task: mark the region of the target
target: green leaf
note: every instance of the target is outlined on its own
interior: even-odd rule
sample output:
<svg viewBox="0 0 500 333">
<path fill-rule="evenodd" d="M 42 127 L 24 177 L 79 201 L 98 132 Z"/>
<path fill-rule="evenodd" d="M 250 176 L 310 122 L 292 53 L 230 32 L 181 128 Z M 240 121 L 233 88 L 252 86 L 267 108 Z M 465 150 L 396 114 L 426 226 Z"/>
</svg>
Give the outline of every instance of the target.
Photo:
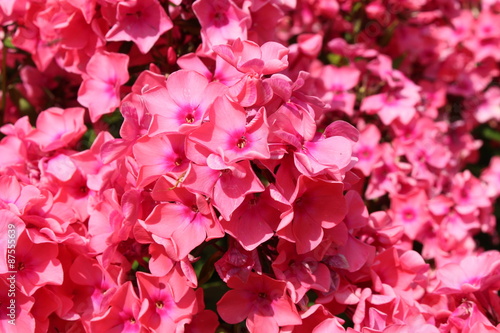
<svg viewBox="0 0 500 333">
<path fill-rule="evenodd" d="M 482 134 L 484 138 L 495 141 L 500 142 L 500 132 L 493 129 L 489 127 L 487 127 L 483 130 Z"/>
<path fill-rule="evenodd" d="M 4 46 L 11 49 L 15 49 L 16 48 L 12 42 L 12 38 L 13 37 L 9 36 L 4 39 L 3 44 Z"/>
</svg>

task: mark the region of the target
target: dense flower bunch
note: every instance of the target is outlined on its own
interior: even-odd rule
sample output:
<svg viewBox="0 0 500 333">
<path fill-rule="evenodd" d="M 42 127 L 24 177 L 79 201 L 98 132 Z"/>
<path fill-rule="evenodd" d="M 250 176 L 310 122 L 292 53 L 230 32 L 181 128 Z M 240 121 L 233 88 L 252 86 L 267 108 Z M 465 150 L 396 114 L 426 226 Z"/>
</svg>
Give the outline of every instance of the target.
<svg viewBox="0 0 500 333">
<path fill-rule="evenodd" d="M 276 332 L 500 332 L 500 253 L 492 248 L 498 244 L 494 204 L 500 193 L 500 157 L 489 157 L 500 152 L 500 1 L 430 0 L 171 0 L 2 0 L 0 4 L 3 43 L 1 61 L 3 136 L 0 142 L 0 314 L 0 331 L 39 332 Z M 16 230 L 15 260 L 8 256 L 8 231 Z M 15 318 L 4 311 L 15 293 Z"/>
</svg>

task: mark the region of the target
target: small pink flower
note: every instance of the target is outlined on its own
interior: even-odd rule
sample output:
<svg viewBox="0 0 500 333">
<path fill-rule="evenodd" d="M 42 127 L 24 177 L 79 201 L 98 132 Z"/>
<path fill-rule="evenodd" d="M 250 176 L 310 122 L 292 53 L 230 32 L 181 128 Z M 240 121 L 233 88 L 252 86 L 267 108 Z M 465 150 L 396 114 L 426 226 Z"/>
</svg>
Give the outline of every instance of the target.
<svg viewBox="0 0 500 333">
<path fill-rule="evenodd" d="M 129 57 L 124 54 L 103 52 L 105 53 L 95 53 L 89 61 L 86 68 L 86 73 L 84 76 L 84 80 L 78 92 L 78 102 L 89 108 L 91 118 L 92 122 L 96 122 L 102 115 L 113 112 L 120 104 L 120 86 L 126 83 L 129 79 L 128 68 Z"/>
<path fill-rule="evenodd" d="M 170 175 L 175 177 L 179 177 L 188 171 L 190 162 L 186 157 L 184 149 L 185 143 L 185 135 L 173 134 L 167 135 L 163 134 L 152 137 L 145 136 L 139 140 L 133 147 L 133 151 L 139 167 L 138 186 L 144 186 L 164 175 Z"/>
<path fill-rule="evenodd" d="M 349 115 L 353 115 L 356 95 L 354 93 L 348 92 L 358 84 L 361 72 L 354 67 L 336 67 L 332 65 L 328 65 L 323 68 L 320 77 L 322 80 L 326 93 L 322 98 L 324 102 L 329 103 L 332 109 L 342 111 Z"/>
<path fill-rule="evenodd" d="M 404 228 L 405 234 L 413 240 L 417 239 L 419 237 L 419 233 L 430 223 L 430 218 L 427 207 L 427 195 L 423 189 L 419 189 L 408 195 L 397 195 L 392 197 L 391 208 L 394 224 L 403 226 Z"/>
<path fill-rule="evenodd" d="M 332 228 L 341 222 L 346 215 L 347 207 L 345 199 L 343 195 L 343 184 L 339 182 L 328 182 L 316 179 L 313 179 L 300 175 L 296 187 L 289 201 L 293 204 L 293 208 L 282 214 L 282 219 L 277 231 L 279 236 L 296 243 L 298 254 L 303 254 L 313 250 L 321 243 L 324 233 L 323 229 L 328 229 Z"/>
<path fill-rule="evenodd" d="M 272 197 L 275 190 L 271 184 L 265 192 L 255 195 L 251 194 L 247 196 L 240 206 L 234 212 L 229 221 L 222 219 L 221 224 L 224 228 L 226 232 L 232 236 L 248 251 L 254 250 L 259 245 L 272 237 L 279 221 L 280 213 L 288 208 L 288 205 L 278 202 Z"/>
<path fill-rule="evenodd" d="M 287 281 L 292 300 L 297 304 L 311 288 L 325 293 L 329 290 L 331 282 L 330 271 L 327 266 L 316 258 L 314 252 L 310 252 L 298 255 L 294 244 L 284 240 L 280 240 L 277 248 L 279 255 L 274 261 L 272 265 L 273 270 L 279 280 Z"/>
<path fill-rule="evenodd" d="M 500 89 L 497 87 L 492 87 L 483 95 L 484 99 L 478 107 L 475 113 L 475 117 L 479 122 L 484 123 L 490 120 L 494 119 L 500 122 Z"/>
<path fill-rule="evenodd" d="M 284 46 L 275 42 L 268 42 L 260 46 L 252 41 L 236 39 L 231 45 L 217 45 L 213 47 L 214 51 L 221 57 L 238 70 L 243 73 L 254 75 L 267 75 L 276 73 L 281 71 L 288 67 L 288 57 L 289 50 Z"/>
<path fill-rule="evenodd" d="M 192 191 L 203 194 L 212 199 L 212 203 L 218 210 L 225 220 L 230 220 L 233 212 L 244 200 L 246 195 L 252 193 L 258 193 L 264 191 L 264 187 L 252 169 L 249 161 L 243 161 L 231 164 L 227 164 L 217 155 L 211 153 L 207 159 L 207 166 L 193 164 L 187 177 L 183 182 L 183 186 Z"/>
<path fill-rule="evenodd" d="M 247 39 L 247 33 L 251 20 L 250 14 L 241 9 L 231 0 L 196 0 L 193 5 L 193 10 L 200 23 L 202 28 L 201 33 L 203 41 L 203 45 L 202 49 L 203 53 L 211 53 L 213 45 L 225 44 L 239 38 L 243 39 Z"/>
<path fill-rule="evenodd" d="M 356 163 L 355 167 L 362 171 L 365 176 L 369 176 L 374 166 L 378 161 L 380 157 L 381 153 L 378 147 L 381 136 L 379 129 L 375 125 L 369 124 L 364 129 L 360 131 L 360 138 L 356 145 L 353 148 L 354 156 L 358 157 L 358 163 Z"/>
<path fill-rule="evenodd" d="M 31 296 L 38 289 L 46 285 L 61 285 L 63 282 L 63 269 L 60 261 L 58 258 L 58 248 L 57 244 L 46 241 L 42 243 L 34 243 L 31 239 L 26 229 L 19 237 L 16 248 L 16 259 L 15 268 L 9 270 L 16 271 L 16 282 L 25 295 Z"/>
<path fill-rule="evenodd" d="M 272 97 L 272 91 L 267 82 L 261 79 L 262 75 L 267 75 L 276 73 L 281 71 L 288 67 L 288 57 L 289 49 L 280 44 L 273 42 L 268 42 L 260 46 L 255 43 L 250 41 L 237 39 L 230 45 L 217 45 L 213 47 L 218 56 L 222 58 L 239 71 L 245 74 L 241 79 L 229 88 L 229 94 L 233 100 L 238 102 L 241 106 L 246 107 L 266 104 Z"/>
<path fill-rule="evenodd" d="M 469 214 L 479 208 L 484 208 L 490 206 L 490 201 L 487 195 L 487 187 L 478 179 L 473 176 L 468 170 L 467 170 L 461 173 L 457 173 L 453 178 L 453 186 L 451 191 L 451 195 L 456 205 L 455 209 L 462 214 Z"/>
<path fill-rule="evenodd" d="M 231 238 L 229 240 L 229 248 L 214 265 L 217 272 L 222 280 L 227 283 L 230 278 L 237 277 L 243 281 L 247 281 L 252 271 L 260 272 L 262 269 L 260 266 L 260 261 L 256 250 L 246 251 L 235 239 Z"/>
<path fill-rule="evenodd" d="M 80 108 L 74 108 L 64 109 L 53 107 L 42 112 L 37 119 L 37 124 L 36 129 L 27 136 L 27 139 L 39 145 L 43 151 L 50 151 L 64 147 L 68 147 L 75 143 L 83 135 L 86 130 L 83 120 L 84 113 L 84 109 Z"/>
<path fill-rule="evenodd" d="M 152 196 L 155 200 L 163 202 L 156 206 L 143 223 L 144 228 L 156 236 L 171 239 L 175 248 L 175 259 L 179 260 L 187 256 L 189 252 L 206 240 L 222 237 L 224 234 L 220 225 L 215 218 L 215 214 L 212 207 L 203 195 L 191 193 L 184 188 L 176 187 L 175 183 L 165 177 L 163 177 L 158 180 L 153 191 Z"/>
<path fill-rule="evenodd" d="M 260 109 L 251 120 L 247 124 L 247 117 L 244 109 L 237 104 L 230 101 L 225 97 L 220 97 L 214 103 L 210 117 L 210 122 L 203 125 L 189 136 L 189 140 L 202 145 L 211 150 L 222 157 L 225 163 L 230 164 L 243 160 L 256 159 L 266 159 L 270 157 L 267 139 L 269 131 L 266 119 L 264 108 Z"/>
<path fill-rule="evenodd" d="M 437 270 L 437 278 L 439 283 L 434 292 L 445 294 L 454 294 L 469 293 L 489 289 L 498 289 L 500 285 L 500 253 L 496 251 L 489 251 L 476 255 L 467 256 L 458 263 L 449 263 L 445 265 Z"/>
<path fill-rule="evenodd" d="M 209 82 L 207 78 L 197 72 L 190 70 L 179 70 L 169 75 L 165 85 L 152 87 L 143 93 L 142 98 L 147 109 L 153 116 L 153 120 L 149 129 L 149 135 L 161 133 L 178 133 L 185 134 L 191 132 L 200 126 L 207 116 L 208 109 L 217 97 L 221 95 L 227 88 L 223 84 L 216 82 Z"/>
<path fill-rule="evenodd" d="M 109 309 L 101 316 L 92 319 L 90 323 L 92 331 L 113 332 L 123 332 L 132 333 L 141 331 L 141 326 L 139 322 L 139 314 L 141 303 L 139 299 L 136 295 L 131 282 L 129 281 L 120 286 L 113 295 L 109 303 Z"/>
<path fill-rule="evenodd" d="M 139 321 L 144 327 L 157 332 L 175 332 L 186 324 L 190 322 L 194 310 L 196 306 L 196 296 L 194 290 L 189 288 L 184 277 L 180 275 L 177 271 L 173 270 L 168 275 L 161 277 L 157 277 L 141 272 L 136 273 L 140 296 L 142 303 L 139 316 Z"/>
<path fill-rule="evenodd" d="M 105 38 L 109 41 L 133 41 L 138 47 L 142 54 L 147 54 L 162 34 L 173 28 L 173 23 L 167 15 L 158 0 L 132 0 L 130 1 L 119 1 L 116 10 L 116 23 L 107 33 Z"/>
<path fill-rule="evenodd" d="M 337 333 L 344 333 L 346 332 L 343 326 L 344 320 L 339 318 L 335 316 L 322 304 L 314 304 L 305 311 L 306 312 L 301 313 L 302 323 L 301 325 L 297 325 L 289 328 L 290 332 L 299 333 L 312 333 L 310 332 L 318 333 L 322 332 Z M 286 327 L 284 331 L 288 332 Z"/>
<path fill-rule="evenodd" d="M 272 279 L 264 275 L 259 275 L 255 273 L 251 273 L 246 284 L 236 277 L 228 280 L 228 286 L 234 289 L 227 292 L 217 304 L 218 312 L 222 319 L 231 324 L 236 324 L 246 319 L 246 326 L 250 332 L 259 332 L 264 331 L 272 333 L 279 332 L 279 326 L 298 325 L 302 323 L 301 319 L 294 304 L 286 293 L 286 286 L 285 282 Z"/>
</svg>

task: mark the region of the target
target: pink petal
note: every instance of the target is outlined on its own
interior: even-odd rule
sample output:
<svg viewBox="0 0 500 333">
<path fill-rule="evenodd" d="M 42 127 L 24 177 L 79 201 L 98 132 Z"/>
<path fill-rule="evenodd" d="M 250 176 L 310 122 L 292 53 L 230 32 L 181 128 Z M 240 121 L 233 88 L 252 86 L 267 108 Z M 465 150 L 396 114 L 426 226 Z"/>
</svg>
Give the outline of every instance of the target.
<svg viewBox="0 0 500 333">
<path fill-rule="evenodd" d="M 237 290 L 230 290 L 221 298 L 217 304 L 217 310 L 222 319 L 228 323 L 232 324 L 236 324 L 246 319 L 250 313 L 254 305 L 253 303 L 255 296 L 253 293 L 247 291 Z"/>
</svg>

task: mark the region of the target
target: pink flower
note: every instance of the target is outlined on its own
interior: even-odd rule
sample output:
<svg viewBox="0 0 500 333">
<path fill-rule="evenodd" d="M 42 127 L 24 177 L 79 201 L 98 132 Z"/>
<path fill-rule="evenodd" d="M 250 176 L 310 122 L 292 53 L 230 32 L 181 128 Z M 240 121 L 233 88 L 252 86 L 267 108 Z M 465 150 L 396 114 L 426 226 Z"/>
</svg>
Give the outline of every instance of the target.
<svg viewBox="0 0 500 333">
<path fill-rule="evenodd" d="M 74 108 L 64 109 L 53 107 L 42 112 L 37 119 L 37 124 L 36 129 L 27 136 L 27 139 L 39 145 L 43 151 L 50 151 L 65 147 L 69 147 L 74 144 L 83 135 L 86 130 L 86 128 L 83 122 L 84 109 L 80 108 Z"/>
<path fill-rule="evenodd" d="M 426 206 L 427 204 L 427 195 L 423 189 L 419 189 L 408 195 L 399 195 L 391 197 L 391 211 L 393 215 L 394 224 L 403 226 L 405 234 L 413 240 L 418 239 L 419 235 L 430 222 L 430 217 Z"/>
<path fill-rule="evenodd" d="M 204 196 L 192 193 L 184 188 L 175 187 L 175 183 L 163 176 L 156 184 L 152 194 L 153 199 L 164 202 L 158 204 L 144 222 L 143 227 L 155 236 L 172 239 L 175 250 L 175 259 L 179 260 L 187 256 L 189 252 L 206 240 L 222 237 L 224 235 L 223 231 L 215 217 L 213 207 L 209 204 Z"/>
<path fill-rule="evenodd" d="M 266 119 L 264 108 L 260 109 L 251 120 L 247 124 L 247 117 L 245 111 L 242 107 L 235 103 L 230 102 L 228 98 L 224 97 L 219 97 L 214 104 L 210 116 L 210 122 L 203 125 L 189 136 L 189 140 L 202 145 L 211 150 L 222 157 L 225 163 L 230 164 L 243 160 L 256 159 L 266 159 L 270 157 L 267 139 L 269 131 Z"/>
<path fill-rule="evenodd" d="M 484 99 L 481 104 L 477 108 L 477 110 L 475 114 L 475 118 L 481 123 L 485 123 L 490 120 L 494 119 L 498 121 L 500 120 L 500 89 L 497 87 L 492 87 L 483 95 Z"/>
<path fill-rule="evenodd" d="M 25 185 L 19 182 L 17 178 L 13 176 L 4 175 L 0 177 L 0 207 L 8 209 L 14 214 L 20 216 L 27 212 L 35 204 L 41 200 L 41 191 L 36 187 L 32 185 Z M 20 235 L 20 232 L 16 232 L 17 235 Z"/>
<path fill-rule="evenodd" d="M 297 333 L 319 333 L 323 332 L 336 333 L 344 333 L 345 331 L 343 326 L 344 320 L 334 316 L 328 309 L 321 304 L 314 304 L 305 311 L 306 312 L 301 313 L 302 323 L 301 325 L 297 325 L 289 328 L 290 332 Z M 283 330 L 288 333 L 287 327 Z"/>
<path fill-rule="evenodd" d="M 258 256 L 257 250 L 247 251 L 233 238 L 229 238 L 229 245 L 228 249 L 214 265 L 217 272 L 222 280 L 227 283 L 230 278 L 237 277 L 243 281 L 247 281 L 252 271 L 261 272 L 262 270 Z"/>
<path fill-rule="evenodd" d="M 234 325 L 246 319 L 246 326 L 250 332 L 260 332 L 264 330 L 271 333 L 279 331 L 279 326 L 295 325 L 299 325 L 302 321 L 292 301 L 286 294 L 286 286 L 285 282 L 272 279 L 264 275 L 260 275 L 251 273 L 246 283 L 242 282 L 239 278 L 233 278 L 228 281 L 228 286 L 234 289 L 227 292 L 220 300 L 217 304 L 218 311 L 223 320 Z"/>
<path fill-rule="evenodd" d="M 276 73 L 281 71 L 288 67 L 288 63 L 287 56 L 289 52 L 288 48 L 276 42 L 268 42 L 260 46 L 252 41 L 236 39 L 231 45 L 217 45 L 213 47 L 214 51 L 222 58 L 242 73 L 253 75 L 267 75 Z"/>
<path fill-rule="evenodd" d="M 175 177 L 179 177 L 184 174 L 189 170 L 190 161 L 186 157 L 184 149 L 185 143 L 185 135 L 173 134 L 167 135 L 163 134 L 152 137 L 145 136 L 139 140 L 133 147 L 133 151 L 139 167 L 138 186 L 144 186 L 159 178 L 162 175 L 170 175 Z"/>
<path fill-rule="evenodd" d="M 135 293 L 131 282 L 127 281 L 116 290 L 109 303 L 109 307 L 103 315 L 92 319 L 90 323 L 92 331 L 113 332 L 127 332 L 129 333 L 141 331 L 141 326 L 139 322 L 139 313 L 141 306 L 141 302 Z"/>
<path fill-rule="evenodd" d="M 354 154 L 358 159 L 358 163 L 356 163 L 355 167 L 362 171 L 365 176 L 369 176 L 375 164 L 377 163 L 381 153 L 378 147 L 381 136 L 379 129 L 375 125 L 369 124 L 364 129 L 360 131 L 360 138 L 356 145 L 353 148 Z"/>
<path fill-rule="evenodd" d="M 75 290 L 79 291 L 77 294 L 77 298 L 74 302 L 78 312 L 85 320 L 89 320 L 97 315 L 102 313 L 108 309 L 109 301 L 114 294 L 117 288 L 116 280 L 112 276 L 97 259 L 89 257 L 85 255 L 79 255 L 71 262 L 66 264 L 69 266 L 69 273 L 67 276 L 75 285 Z"/>
<path fill-rule="evenodd" d="M 404 252 L 393 247 L 391 247 L 377 255 L 371 268 L 372 272 L 372 278 L 375 284 L 374 289 L 381 288 L 381 284 L 386 284 L 397 290 L 406 291 L 413 289 L 418 285 L 425 287 L 424 283 L 426 280 L 424 274 L 428 271 L 429 267 L 418 253 L 414 251 L 408 251 Z"/>
<path fill-rule="evenodd" d="M 255 42 L 237 39 L 230 45 L 218 45 L 213 47 L 214 51 L 222 58 L 239 71 L 246 74 L 241 79 L 229 88 L 229 95 L 243 107 L 247 107 L 255 105 L 262 105 L 268 102 L 272 96 L 272 92 L 267 82 L 261 80 L 261 76 L 277 73 L 285 69 L 288 65 L 287 57 L 289 50 L 285 47 L 278 43 L 272 42 L 268 42 L 259 47 Z"/>
<path fill-rule="evenodd" d="M 440 325 L 440 332 L 451 332 L 474 333 L 493 333 L 498 332 L 500 328 L 500 323 L 495 327 L 491 321 L 491 317 L 487 317 L 480 309 L 480 306 L 472 301 L 468 300 L 464 300 L 449 316 L 447 322 Z"/>
<path fill-rule="evenodd" d="M 347 114 L 352 116 L 354 111 L 355 94 L 348 92 L 358 84 L 360 76 L 360 71 L 354 67 L 336 67 L 332 65 L 328 65 L 323 67 L 320 77 L 322 80 L 326 93 L 322 98 L 324 102 L 329 103 L 331 108 L 334 110 L 339 110 L 344 112 Z"/>
<path fill-rule="evenodd" d="M 327 292 L 330 288 L 331 282 L 330 271 L 327 266 L 316 258 L 314 252 L 310 252 L 298 255 L 294 244 L 284 240 L 280 240 L 277 248 L 279 255 L 274 261 L 272 265 L 273 270 L 279 280 L 286 281 L 293 301 L 297 304 L 311 288 L 322 292 Z"/>
<path fill-rule="evenodd" d="M 148 53 L 149 51 L 163 33 L 173 28 L 172 22 L 161 5 L 157 0 L 132 0 L 130 1 L 119 1 L 116 10 L 116 23 L 107 33 L 105 38 L 109 41 L 133 41 L 138 47 L 140 51 L 144 54 Z"/>
<path fill-rule="evenodd" d="M 314 249 L 321 243 L 324 233 L 323 228 L 329 229 L 340 223 L 346 215 L 347 206 L 343 193 L 343 184 L 339 182 L 328 182 L 310 178 L 300 175 L 295 189 L 289 200 L 293 205 L 293 208 L 282 214 L 282 219 L 278 228 L 278 235 L 281 237 L 296 243 L 298 254 L 303 254 Z"/>
<path fill-rule="evenodd" d="M 198 0 L 193 5 L 193 10 L 201 25 L 202 29 L 201 33 L 203 41 L 202 53 L 211 53 L 213 45 L 225 44 L 239 38 L 242 39 L 247 39 L 247 31 L 250 24 L 250 15 L 241 9 L 231 0 Z"/>
<path fill-rule="evenodd" d="M 100 200 L 93 206 L 88 223 L 89 252 L 102 253 L 111 245 L 115 245 L 122 241 L 126 240 L 132 226 L 126 224 L 125 210 L 127 203 L 127 195 L 124 195 L 121 199 L 123 207 L 119 204 L 116 190 L 112 189 L 108 189 L 100 196 Z"/>
<path fill-rule="evenodd" d="M 169 75 L 166 82 L 166 86 L 156 86 L 149 89 L 142 95 L 144 103 L 148 111 L 154 116 L 149 131 L 149 135 L 154 135 L 160 133 L 178 133 L 185 134 L 197 129 L 206 118 L 208 109 L 216 98 L 224 92 L 226 88 L 223 84 L 215 82 L 209 82 L 207 78 L 195 71 L 179 70 Z"/>
<path fill-rule="evenodd" d="M 467 170 L 462 173 L 457 173 L 453 178 L 453 185 L 451 192 L 452 197 L 456 205 L 455 209 L 462 214 L 467 214 L 471 213 L 477 209 L 487 207 L 490 205 L 490 201 L 487 195 L 487 188 L 481 181 L 473 176 L 470 172 Z"/>
<path fill-rule="evenodd" d="M 194 290 L 189 288 L 184 277 L 180 275 L 177 271 L 173 270 L 168 275 L 161 277 L 155 277 L 145 273 L 140 272 L 136 273 L 140 296 L 142 303 L 139 316 L 139 321 L 144 327 L 157 332 L 174 332 L 190 321 L 196 306 L 196 298 Z"/>
<path fill-rule="evenodd" d="M 269 185 L 264 192 L 257 195 L 248 194 L 242 203 L 233 213 L 229 221 L 221 220 L 221 224 L 224 228 L 226 232 L 232 236 L 248 251 L 254 250 L 257 246 L 271 238 L 274 234 L 274 230 L 276 230 L 281 212 L 287 210 L 289 206 L 285 203 L 279 202 L 273 198 L 273 194 L 277 192 L 273 185 Z"/>
<path fill-rule="evenodd" d="M 445 294 L 454 294 L 469 293 L 489 289 L 498 289 L 500 286 L 500 253 L 496 251 L 488 251 L 480 254 L 470 255 L 465 257 L 458 263 L 449 263 L 445 265 L 437 270 L 437 278 L 439 282 L 434 292 Z"/>
<path fill-rule="evenodd" d="M 31 296 L 38 289 L 46 285 L 61 285 L 63 282 L 63 271 L 61 263 L 58 258 L 58 248 L 57 244 L 48 241 L 44 239 L 42 243 L 34 243 L 30 238 L 28 231 L 26 229 L 18 238 L 16 249 L 16 260 L 15 267 L 10 271 L 16 271 L 16 282 L 20 288 L 27 296 Z"/>
<path fill-rule="evenodd" d="M 94 54 L 87 65 L 84 80 L 78 92 L 78 102 L 89 108 L 91 118 L 92 122 L 96 122 L 102 115 L 113 112 L 120 103 L 120 86 L 126 83 L 129 80 L 128 69 L 129 56 L 123 54 L 102 52 Z"/>
<path fill-rule="evenodd" d="M 231 164 L 227 164 L 217 155 L 211 153 L 207 159 L 207 166 L 193 164 L 187 177 L 183 182 L 183 186 L 192 191 L 203 194 L 212 199 L 213 204 L 218 210 L 225 220 L 230 220 L 233 212 L 244 200 L 246 195 L 252 193 L 258 193 L 264 191 L 264 187 L 252 169 L 249 161 L 243 161 Z"/>
<path fill-rule="evenodd" d="M 485 169 L 484 169 L 481 175 L 481 180 L 486 183 L 488 191 L 487 192 L 490 197 L 495 198 L 500 195 L 500 157 L 495 156 L 490 159 L 489 166 Z"/>
</svg>

